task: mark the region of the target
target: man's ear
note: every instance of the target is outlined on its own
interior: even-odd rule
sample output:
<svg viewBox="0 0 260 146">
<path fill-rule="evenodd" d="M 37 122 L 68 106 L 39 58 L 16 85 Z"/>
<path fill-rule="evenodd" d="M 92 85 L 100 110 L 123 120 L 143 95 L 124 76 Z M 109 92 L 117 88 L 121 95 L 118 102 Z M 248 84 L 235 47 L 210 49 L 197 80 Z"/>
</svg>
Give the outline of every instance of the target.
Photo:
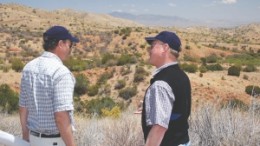
<svg viewBox="0 0 260 146">
<path fill-rule="evenodd" d="M 170 51 L 170 48 L 168 44 L 167 43 L 163 44 L 165 45 L 164 50 L 166 51 Z"/>
<path fill-rule="evenodd" d="M 58 45 L 60 47 L 62 47 L 64 44 L 62 40 L 59 40 Z"/>
</svg>

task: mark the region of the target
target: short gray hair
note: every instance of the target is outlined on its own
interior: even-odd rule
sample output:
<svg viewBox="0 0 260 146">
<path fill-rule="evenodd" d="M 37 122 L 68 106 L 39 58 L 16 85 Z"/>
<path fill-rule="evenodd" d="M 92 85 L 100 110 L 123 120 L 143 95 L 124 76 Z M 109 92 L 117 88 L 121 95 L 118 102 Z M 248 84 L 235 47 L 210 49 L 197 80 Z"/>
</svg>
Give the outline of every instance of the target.
<svg viewBox="0 0 260 146">
<path fill-rule="evenodd" d="M 177 58 L 178 58 L 180 54 L 178 53 L 181 52 L 182 48 L 180 46 L 179 50 L 181 50 L 179 52 L 171 48 L 170 49 L 170 53 Z"/>
</svg>

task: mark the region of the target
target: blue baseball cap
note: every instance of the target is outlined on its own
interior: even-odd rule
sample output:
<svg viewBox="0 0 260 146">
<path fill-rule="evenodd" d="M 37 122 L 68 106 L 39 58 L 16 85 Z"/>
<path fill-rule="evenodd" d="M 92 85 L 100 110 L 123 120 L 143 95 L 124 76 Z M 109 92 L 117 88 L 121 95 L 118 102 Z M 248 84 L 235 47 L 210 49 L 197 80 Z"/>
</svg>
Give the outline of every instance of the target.
<svg viewBox="0 0 260 146">
<path fill-rule="evenodd" d="M 182 51 L 181 50 L 180 45 L 181 47 L 181 42 L 179 38 L 175 33 L 167 31 L 163 31 L 161 32 L 157 35 L 154 37 L 145 37 L 145 41 L 146 39 L 147 43 L 152 44 L 153 41 L 158 40 L 164 43 L 167 43 L 170 47 L 172 49 L 178 52 Z"/>
<path fill-rule="evenodd" d="M 65 27 L 61 26 L 54 26 L 50 28 L 43 34 L 44 40 L 44 41 L 53 40 L 51 39 L 60 40 L 70 40 L 72 42 L 77 42 L 75 43 L 79 42 L 79 39 L 75 37 L 73 37 L 70 33 Z"/>
</svg>

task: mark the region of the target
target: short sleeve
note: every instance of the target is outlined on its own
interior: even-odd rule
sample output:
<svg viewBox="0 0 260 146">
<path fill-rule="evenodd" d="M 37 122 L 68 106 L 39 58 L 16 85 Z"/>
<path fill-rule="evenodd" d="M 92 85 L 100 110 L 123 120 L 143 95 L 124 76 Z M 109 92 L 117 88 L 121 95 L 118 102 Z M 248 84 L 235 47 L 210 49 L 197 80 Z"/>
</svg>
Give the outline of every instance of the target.
<svg viewBox="0 0 260 146">
<path fill-rule="evenodd" d="M 28 97 L 26 91 L 26 86 L 29 84 L 27 84 L 24 76 L 25 76 L 23 73 L 21 80 L 20 89 L 19 104 L 20 107 L 26 107 L 27 105 L 27 101 Z"/>
<path fill-rule="evenodd" d="M 168 128 L 168 126 L 170 119 L 171 114 L 173 106 L 173 103 L 175 99 L 174 95 L 170 86 L 164 81 L 156 81 L 150 86 L 146 94 L 145 99 L 146 120 L 146 124 L 148 125 L 152 125 L 157 124 L 165 128 Z"/>
<path fill-rule="evenodd" d="M 65 111 L 70 111 L 74 109 L 73 106 L 73 94 L 74 90 L 75 82 L 74 76 L 70 73 L 67 73 L 55 81 L 54 90 L 53 104 L 54 106 L 54 112 Z"/>
</svg>

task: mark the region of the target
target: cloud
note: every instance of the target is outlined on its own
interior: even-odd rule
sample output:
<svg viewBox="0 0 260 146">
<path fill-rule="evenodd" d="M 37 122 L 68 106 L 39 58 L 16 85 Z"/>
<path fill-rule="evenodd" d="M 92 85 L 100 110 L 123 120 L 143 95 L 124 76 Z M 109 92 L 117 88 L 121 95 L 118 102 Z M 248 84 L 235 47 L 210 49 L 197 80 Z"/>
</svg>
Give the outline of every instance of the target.
<svg viewBox="0 0 260 146">
<path fill-rule="evenodd" d="M 171 7 L 176 7 L 176 4 L 172 3 L 167 4 Z"/>
<path fill-rule="evenodd" d="M 237 2 L 237 0 L 222 0 L 222 3 L 227 4 L 232 4 Z"/>
</svg>

